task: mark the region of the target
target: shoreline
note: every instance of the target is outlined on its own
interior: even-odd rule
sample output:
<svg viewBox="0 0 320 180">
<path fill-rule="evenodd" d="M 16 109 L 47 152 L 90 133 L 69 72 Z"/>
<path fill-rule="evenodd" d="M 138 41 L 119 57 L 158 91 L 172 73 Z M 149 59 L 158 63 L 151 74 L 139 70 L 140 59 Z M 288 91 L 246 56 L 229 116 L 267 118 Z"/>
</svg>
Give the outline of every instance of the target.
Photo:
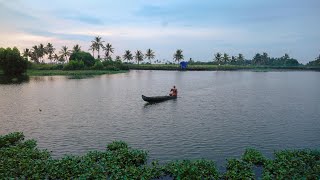
<svg viewBox="0 0 320 180">
<path fill-rule="evenodd" d="M 26 75 L 31 76 L 65 76 L 84 75 L 92 75 L 92 76 L 96 75 L 113 74 L 124 73 L 129 71 L 123 70 L 116 71 L 104 70 L 35 70 L 31 69 L 26 72 Z"/>
<path fill-rule="evenodd" d="M 244 66 L 224 65 L 189 65 L 184 71 L 237 71 L 241 70 L 256 71 L 271 71 L 278 70 L 299 71 L 320 71 L 320 67 L 316 67 L 296 66 L 289 67 L 275 66 Z M 167 65 L 144 65 L 146 64 L 140 65 L 132 64 L 127 66 L 130 68 L 128 69 L 133 70 L 157 70 L 176 71 L 181 70 L 179 66 L 177 64 L 171 65 L 173 64 Z"/>
</svg>

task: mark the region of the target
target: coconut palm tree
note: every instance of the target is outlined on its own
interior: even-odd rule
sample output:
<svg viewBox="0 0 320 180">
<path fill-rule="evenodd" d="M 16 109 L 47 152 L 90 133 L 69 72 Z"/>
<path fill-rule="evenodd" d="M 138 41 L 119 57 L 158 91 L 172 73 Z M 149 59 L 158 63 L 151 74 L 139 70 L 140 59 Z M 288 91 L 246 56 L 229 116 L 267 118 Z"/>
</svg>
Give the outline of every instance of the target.
<svg viewBox="0 0 320 180">
<path fill-rule="evenodd" d="M 115 60 L 117 61 L 121 61 L 121 57 L 120 56 L 116 56 Z"/>
<path fill-rule="evenodd" d="M 237 60 L 241 62 L 244 61 L 244 57 L 243 54 L 239 53 L 237 59 Z"/>
<path fill-rule="evenodd" d="M 28 58 L 30 54 L 30 50 L 27 48 L 23 50 L 23 57 L 27 59 L 28 59 Z"/>
<path fill-rule="evenodd" d="M 258 53 L 253 57 L 252 62 L 252 64 L 257 65 L 261 65 L 262 61 L 262 57 L 260 53 Z"/>
<path fill-rule="evenodd" d="M 236 58 L 237 57 L 233 56 L 231 58 L 231 64 L 236 64 Z"/>
<path fill-rule="evenodd" d="M 133 58 L 132 54 L 130 50 L 126 50 L 124 56 L 123 54 L 123 59 L 126 60 L 127 60 L 127 62 L 132 60 Z"/>
<path fill-rule="evenodd" d="M 178 61 L 178 64 L 180 60 L 184 59 L 184 57 L 182 53 L 183 51 L 180 49 L 179 49 L 174 53 L 173 58 L 175 61 Z"/>
<path fill-rule="evenodd" d="M 230 59 L 228 54 L 226 53 L 224 53 L 223 58 L 224 64 L 227 64 L 229 62 L 229 58 Z"/>
<path fill-rule="evenodd" d="M 54 46 L 50 43 L 48 43 L 45 48 L 48 55 L 48 58 L 52 64 L 52 59 L 54 59 L 53 56 L 53 54 L 55 50 L 56 49 L 52 47 Z"/>
<path fill-rule="evenodd" d="M 36 63 L 39 63 L 39 49 L 37 45 L 35 45 L 32 47 L 32 51 L 29 55 L 31 59 L 32 60 Z"/>
<path fill-rule="evenodd" d="M 40 60 L 41 58 L 43 63 L 43 58 L 47 53 L 45 46 L 41 43 L 38 47 L 39 51 L 39 55 L 38 53 Z"/>
<path fill-rule="evenodd" d="M 63 57 L 64 57 L 64 61 L 67 61 L 67 56 L 70 56 L 71 53 L 70 50 L 69 51 L 67 46 L 62 46 L 62 48 L 59 53 L 60 53 L 60 56 Z"/>
<path fill-rule="evenodd" d="M 138 49 L 135 53 L 135 57 L 134 57 L 135 59 L 138 63 L 139 66 L 139 62 L 142 61 L 143 61 L 144 57 L 143 53 L 139 50 Z"/>
<path fill-rule="evenodd" d="M 269 64 L 268 63 L 270 59 L 267 53 L 265 52 L 263 52 L 262 57 L 261 55 L 263 65 Z"/>
<path fill-rule="evenodd" d="M 98 59 L 100 59 L 100 48 L 104 49 L 102 48 L 104 48 L 103 43 L 105 41 L 100 40 L 103 39 L 99 36 L 98 36 L 93 39 L 95 40 L 91 42 L 94 44 L 95 50 L 99 51 L 98 52 Z"/>
<path fill-rule="evenodd" d="M 149 48 L 147 51 L 146 55 L 145 53 L 146 58 L 150 61 L 150 65 L 151 63 L 151 59 L 154 59 L 155 57 L 155 53 Z"/>
<path fill-rule="evenodd" d="M 92 44 L 90 46 L 89 51 L 92 51 L 93 58 L 94 56 L 94 52 L 96 49 L 95 48 L 96 46 L 94 42 L 92 42 Z"/>
<path fill-rule="evenodd" d="M 215 56 L 215 60 L 219 65 L 222 61 L 221 62 L 222 58 L 222 54 L 218 52 L 219 53 L 217 53 L 213 56 Z"/>
<path fill-rule="evenodd" d="M 105 47 L 103 49 L 105 50 L 105 54 L 106 58 L 110 58 L 112 53 L 114 52 L 114 47 L 113 49 L 112 44 L 108 43 L 107 43 Z"/>
<path fill-rule="evenodd" d="M 286 60 L 290 59 L 290 57 L 286 52 L 285 54 L 282 58 Z"/>
<path fill-rule="evenodd" d="M 74 47 L 73 45 L 72 53 L 76 53 L 81 51 L 81 45 L 80 47 L 77 43 Z"/>
<path fill-rule="evenodd" d="M 57 61 L 61 58 L 56 54 L 54 54 L 53 57 L 54 61 L 59 62 Z"/>
</svg>

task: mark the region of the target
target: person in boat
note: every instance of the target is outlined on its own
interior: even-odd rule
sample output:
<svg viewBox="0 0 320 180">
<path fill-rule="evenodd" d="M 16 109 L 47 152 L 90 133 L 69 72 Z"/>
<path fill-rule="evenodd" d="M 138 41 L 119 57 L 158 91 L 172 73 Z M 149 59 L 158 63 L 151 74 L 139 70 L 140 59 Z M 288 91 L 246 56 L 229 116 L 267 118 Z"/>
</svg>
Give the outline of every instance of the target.
<svg viewBox="0 0 320 180">
<path fill-rule="evenodd" d="M 172 86 L 174 87 L 170 90 L 170 94 L 168 95 L 173 96 L 177 96 L 178 90 L 177 92 L 176 86 Z"/>
</svg>

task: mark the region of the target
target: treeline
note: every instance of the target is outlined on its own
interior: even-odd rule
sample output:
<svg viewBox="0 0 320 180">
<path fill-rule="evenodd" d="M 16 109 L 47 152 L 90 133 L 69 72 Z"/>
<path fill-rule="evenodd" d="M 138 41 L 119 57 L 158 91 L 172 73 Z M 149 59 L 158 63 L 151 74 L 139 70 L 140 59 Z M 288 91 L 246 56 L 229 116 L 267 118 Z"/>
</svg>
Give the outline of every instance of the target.
<svg viewBox="0 0 320 180">
<path fill-rule="evenodd" d="M 49 59 L 51 64 L 53 62 L 62 64 L 72 60 L 76 60 L 77 56 L 72 56 L 72 54 L 81 52 L 85 53 L 78 44 L 74 46 L 71 51 L 67 46 L 62 46 L 61 50 L 57 53 L 54 51 L 56 50 L 50 42 L 45 47 L 43 44 L 35 45 L 31 49 L 27 48 L 24 50 L 23 55 L 26 58 L 37 64 L 44 63 L 44 58 Z M 96 36 L 92 41 L 89 49 L 92 53 L 92 57 L 95 58 L 95 53 L 97 53 L 97 60 L 104 61 L 108 60 L 112 60 L 112 54 L 114 53 L 114 49 L 111 43 L 104 44 L 104 42 L 100 36 Z M 151 65 L 151 60 L 155 59 L 155 52 L 149 48 L 145 54 L 140 50 L 135 51 L 134 54 L 129 50 L 125 51 L 122 57 L 120 56 L 115 56 L 115 61 L 125 61 L 129 64 L 129 61 L 135 60 L 137 64 L 138 64 L 145 59 L 147 59 Z M 183 58 L 181 50 L 177 50 L 176 58 L 178 61 Z M 103 59 L 100 55 L 100 52 L 104 52 L 104 56 Z M 93 64 L 86 64 L 87 67 Z M 85 56 L 90 59 L 91 57 Z M 85 58 L 83 61 L 87 61 Z"/>
<path fill-rule="evenodd" d="M 24 135 L 21 133 L 13 133 L 0 136 L 0 177 L 7 179 L 169 179 L 257 179 L 320 179 L 320 150 L 287 150 L 274 152 L 274 158 L 270 159 L 265 157 L 262 153 L 254 149 L 246 149 L 240 159 L 230 158 L 227 160 L 225 172 L 219 172 L 214 161 L 202 159 L 200 160 L 181 160 L 169 162 L 165 164 L 159 164 L 157 160 L 152 161 L 148 161 L 148 155 L 146 151 L 130 148 L 128 144 L 122 141 L 115 141 L 107 145 L 105 151 L 92 151 L 82 156 L 78 156 L 70 155 L 57 159 L 52 158 L 49 151 L 38 149 L 37 144 L 35 140 L 24 140 Z M 255 173 L 255 169 L 261 169 L 262 173 Z"/>
<path fill-rule="evenodd" d="M 218 53 L 214 54 L 214 58 L 212 62 L 202 62 L 198 61 L 196 62 L 191 59 L 189 60 L 189 64 L 195 64 L 193 65 L 200 64 L 198 65 L 204 64 L 225 65 L 229 65 L 250 66 L 267 66 L 282 67 L 303 66 L 301 63 L 299 63 L 297 59 L 292 58 L 287 54 L 281 57 L 276 58 L 272 57 L 268 57 L 270 56 L 265 52 L 261 54 L 257 53 L 252 59 L 245 59 L 245 58 L 242 54 L 238 54 L 238 56 L 231 56 L 231 57 L 226 53 Z M 308 66 L 311 65 L 309 62 Z"/>
<path fill-rule="evenodd" d="M 320 54 L 314 61 L 310 61 L 307 65 L 308 66 L 316 66 L 320 67 Z"/>
<path fill-rule="evenodd" d="M 285 67 L 289 66 L 303 66 L 297 59 L 291 57 L 287 54 L 281 57 L 269 57 L 268 53 L 265 52 L 261 53 L 257 53 L 252 59 L 248 59 L 244 57 L 241 53 L 236 56 L 231 56 L 226 53 L 221 53 L 219 52 L 215 54 L 214 53 L 212 61 L 206 62 L 194 61 L 190 57 L 189 64 L 203 64 L 226 65 L 235 65 L 246 66 L 250 65 L 255 66 L 281 66 Z M 51 43 L 49 43 L 45 46 L 42 44 L 36 45 L 29 49 L 24 49 L 23 56 L 29 59 L 33 62 L 37 64 L 43 62 L 46 57 L 51 63 L 53 62 L 62 64 L 67 63 L 72 60 L 79 60 L 74 56 L 70 56 L 73 54 L 79 52 L 85 53 L 77 43 L 71 50 L 66 46 L 62 46 L 62 48 L 56 53 L 55 49 Z M 136 50 L 133 54 L 130 50 L 126 50 L 122 56 L 116 56 L 115 59 L 117 61 L 122 61 L 128 63 L 136 62 L 134 63 L 140 64 L 141 61 L 145 64 L 152 64 L 152 60 L 156 64 L 171 64 L 175 61 L 179 63 L 182 60 L 184 60 L 183 50 L 179 49 L 176 50 L 173 55 L 173 62 L 166 60 L 161 61 L 157 59 L 154 51 L 150 48 L 144 53 L 140 50 Z M 87 50 L 92 52 L 92 56 L 100 61 L 107 60 L 113 60 L 112 56 L 114 52 L 114 48 L 111 43 L 105 43 L 100 36 L 96 36 L 91 42 L 90 48 Z M 306 66 L 319 66 L 320 56 L 314 61 L 310 61 Z M 87 67 L 95 65 L 86 63 L 87 59 L 82 59 Z M 103 57 L 99 54 L 104 53 Z M 146 63 L 142 61 L 147 60 Z M 87 56 L 88 58 L 92 57 Z M 95 53 L 97 56 L 95 57 Z"/>
</svg>

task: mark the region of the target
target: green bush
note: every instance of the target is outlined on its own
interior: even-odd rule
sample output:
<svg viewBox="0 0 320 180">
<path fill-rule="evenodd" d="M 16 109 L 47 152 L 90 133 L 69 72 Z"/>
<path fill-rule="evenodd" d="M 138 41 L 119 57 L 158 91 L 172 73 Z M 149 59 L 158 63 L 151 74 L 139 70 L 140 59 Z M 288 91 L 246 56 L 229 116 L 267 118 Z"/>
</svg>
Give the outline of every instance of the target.
<svg viewBox="0 0 320 180">
<path fill-rule="evenodd" d="M 242 160 L 246 162 L 251 163 L 258 166 L 261 165 L 263 165 L 266 160 L 266 157 L 263 156 L 262 153 L 254 149 L 250 148 L 248 149 L 246 149 L 244 154 L 242 156 Z"/>
<path fill-rule="evenodd" d="M 235 159 L 229 159 L 227 163 L 227 171 L 225 174 L 225 178 L 228 179 L 254 179 L 255 175 L 252 169 L 253 168 L 253 164 L 243 161 Z"/>
<path fill-rule="evenodd" d="M 97 60 L 92 68 L 92 69 L 97 70 L 103 70 L 104 68 L 103 63 L 102 65 L 101 61 Z"/>
<path fill-rule="evenodd" d="M 282 151 L 275 152 L 275 159 L 272 161 L 267 161 L 266 166 L 265 164 L 264 169 L 263 176 L 267 179 L 320 179 L 320 151 L 303 150 L 293 151 L 286 150 Z"/>
<path fill-rule="evenodd" d="M 122 62 L 117 60 L 117 61 L 108 60 L 104 60 L 102 63 L 105 68 L 105 69 L 110 70 L 116 71 L 123 70 L 129 70 L 129 69 L 128 65 L 123 64 Z"/>
<path fill-rule="evenodd" d="M 86 67 L 85 66 L 83 61 L 79 61 L 71 60 L 68 64 L 64 65 L 63 70 L 82 70 Z"/>
<path fill-rule="evenodd" d="M 23 139 L 24 141 L 24 137 L 23 133 L 19 132 L 13 132 L 15 133 L 11 133 L 3 136 L 0 136 L 0 148 L 2 148 L 12 146 L 22 141 Z"/>
<path fill-rule="evenodd" d="M 5 49 L 4 48 L 0 48 L 0 66 L 2 69 L 5 75 L 10 76 L 17 76 L 21 75 L 26 72 L 27 68 L 27 60 L 23 58 L 20 54 L 20 52 L 15 46 L 13 49 L 9 48 Z"/>
<path fill-rule="evenodd" d="M 122 141 L 115 141 L 107 145 L 107 150 L 111 151 L 115 151 L 121 149 L 126 149 L 128 148 L 128 144 L 126 142 Z"/>
<path fill-rule="evenodd" d="M 219 174 L 213 161 L 205 160 L 200 160 L 192 161 L 188 160 L 184 160 L 182 161 L 178 161 L 167 164 L 165 167 L 166 174 L 177 179 L 192 179 L 196 180 L 211 179 L 217 179 L 219 178 Z"/>
<path fill-rule="evenodd" d="M 80 51 L 81 52 L 76 52 L 71 54 L 69 59 L 70 61 L 72 60 L 79 61 L 83 61 L 85 66 L 87 67 L 91 67 L 95 64 L 95 60 L 93 56 L 89 53 L 88 52 Z"/>
</svg>

